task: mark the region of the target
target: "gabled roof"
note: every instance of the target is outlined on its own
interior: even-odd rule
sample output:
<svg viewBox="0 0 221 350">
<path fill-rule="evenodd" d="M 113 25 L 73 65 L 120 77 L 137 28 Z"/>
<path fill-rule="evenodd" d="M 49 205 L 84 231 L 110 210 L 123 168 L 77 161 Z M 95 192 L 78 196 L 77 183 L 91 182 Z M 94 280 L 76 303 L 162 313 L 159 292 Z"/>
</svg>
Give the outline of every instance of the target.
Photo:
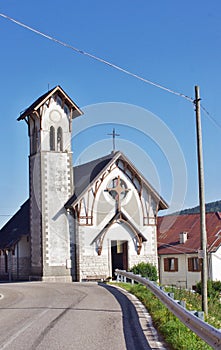
<svg viewBox="0 0 221 350">
<path fill-rule="evenodd" d="M 74 170 L 74 177 L 75 191 L 72 197 L 68 201 L 65 205 L 66 208 L 69 208 L 75 205 L 78 201 L 92 185 L 95 180 L 99 178 L 104 171 L 112 164 L 119 159 L 122 159 L 127 162 L 134 171 L 139 174 L 140 177 L 144 183 L 146 185 L 153 195 L 159 202 L 159 209 L 168 209 L 168 204 L 164 200 L 150 184 L 140 173 L 122 152 L 118 151 L 119 152 L 114 152 L 104 157 L 96 159 L 88 163 L 74 167 L 73 172 Z"/>
<path fill-rule="evenodd" d="M 57 93 L 65 98 L 66 102 L 69 106 L 69 107 L 74 109 L 74 112 L 73 117 L 76 117 L 82 115 L 83 113 L 80 109 L 73 101 L 64 91 L 58 84 L 57 86 L 47 92 L 41 96 L 24 111 L 17 120 L 19 121 L 23 119 L 29 115 L 34 111 L 37 111 L 50 97 L 56 93 Z"/>
<path fill-rule="evenodd" d="M 113 154 L 109 154 L 109 155 L 96 159 L 78 166 L 74 166 L 73 169 L 74 181 L 74 185 L 75 191 L 73 195 L 68 201 L 65 205 L 66 208 L 70 207 L 87 189 L 94 180 L 105 168 L 110 162 L 113 158 Z"/>
<path fill-rule="evenodd" d="M 197 253 L 201 246 L 200 241 L 200 214 L 187 214 L 185 215 L 170 215 L 166 216 L 158 217 L 157 231 L 158 249 L 158 254 L 161 255 L 168 254 Z M 221 213 L 217 212 L 206 213 L 206 228 L 207 234 L 208 252 L 214 252 L 218 249 L 221 244 Z M 183 232 L 187 232 L 187 241 L 181 245 L 179 242 L 179 234 Z"/>
<path fill-rule="evenodd" d="M 3 227 L 0 231 L 0 249 L 4 250 L 12 248 L 20 239 L 22 235 L 29 235 L 30 233 L 29 212 L 29 204 L 30 206 L 29 199 L 21 206 L 21 207 L 16 213 Z"/>
</svg>

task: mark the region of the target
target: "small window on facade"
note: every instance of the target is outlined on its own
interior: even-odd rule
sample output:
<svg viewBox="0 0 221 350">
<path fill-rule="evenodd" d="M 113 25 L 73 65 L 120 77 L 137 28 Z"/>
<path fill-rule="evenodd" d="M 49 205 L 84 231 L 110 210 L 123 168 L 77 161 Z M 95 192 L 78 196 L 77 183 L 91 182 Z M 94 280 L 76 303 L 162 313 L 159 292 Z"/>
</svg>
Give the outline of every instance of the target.
<svg viewBox="0 0 221 350">
<path fill-rule="evenodd" d="M 67 116 L 71 115 L 70 114 L 70 110 L 69 108 L 65 103 L 64 105 L 64 111 Z"/>
<path fill-rule="evenodd" d="M 171 272 L 177 272 L 178 270 L 178 259 L 176 258 L 164 258 L 164 271 Z"/>
<path fill-rule="evenodd" d="M 55 129 L 52 125 L 50 128 L 50 151 L 54 151 L 55 149 Z"/>
<path fill-rule="evenodd" d="M 57 134 L 57 150 L 59 151 L 63 151 L 63 137 L 62 133 L 63 135 L 62 128 L 60 127 L 58 127 Z"/>
<path fill-rule="evenodd" d="M 56 100 L 57 104 L 61 107 L 62 107 L 62 99 L 58 96 L 57 95 Z"/>
<path fill-rule="evenodd" d="M 200 265 L 198 257 L 191 257 L 193 258 L 188 258 L 188 271 L 194 272 L 198 272 L 201 271 Z"/>
</svg>

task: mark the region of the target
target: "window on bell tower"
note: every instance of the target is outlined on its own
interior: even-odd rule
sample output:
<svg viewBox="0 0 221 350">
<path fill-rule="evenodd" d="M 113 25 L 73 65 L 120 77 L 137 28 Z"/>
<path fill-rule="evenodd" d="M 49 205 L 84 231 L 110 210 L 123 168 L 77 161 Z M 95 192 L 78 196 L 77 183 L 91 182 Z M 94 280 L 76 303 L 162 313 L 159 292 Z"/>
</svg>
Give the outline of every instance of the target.
<svg viewBox="0 0 221 350">
<path fill-rule="evenodd" d="M 55 149 L 55 129 L 52 125 L 50 128 L 50 151 L 54 151 Z"/>
<path fill-rule="evenodd" d="M 63 135 L 62 128 L 60 127 L 58 127 L 57 132 L 57 151 L 63 151 Z"/>
</svg>

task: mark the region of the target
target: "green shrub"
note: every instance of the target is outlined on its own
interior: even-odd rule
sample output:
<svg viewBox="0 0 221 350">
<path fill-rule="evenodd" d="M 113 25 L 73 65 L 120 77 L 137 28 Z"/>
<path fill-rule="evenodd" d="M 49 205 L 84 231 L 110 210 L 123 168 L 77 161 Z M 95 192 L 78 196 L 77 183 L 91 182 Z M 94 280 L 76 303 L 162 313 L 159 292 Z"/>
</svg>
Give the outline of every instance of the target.
<svg viewBox="0 0 221 350">
<path fill-rule="evenodd" d="M 157 269 L 156 266 L 150 263 L 141 262 L 136 265 L 135 265 L 131 268 L 130 272 L 132 272 L 135 274 L 141 275 L 142 277 L 146 277 L 148 278 L 152 281 L 157 281 L 158 279 Z"/>
<path fill-rule="evenodd" d="M 213 298 L 214 299 L 218 298 L 221 292 L 221 281 L 216 281 L 208 280 L 207 283 L 207 294 L 209 298 Z M 196 292 L 200 294 L 201 294 L 202 290 L 202 285 L 201 281 L 197 283 L 196 288 Z"/>
<path fill-rule="evenodd" d="M 212 350 L 212 348 L 202 340 L 194 333 L 189 329 L 167 309 L 145 286 L 137 284 L 131 285 L 129 284 L 119 283 L 117 284 L 137 296 L 140 300 L 147 308 L 152 317 L 153 322 L 159 333 L 161 334 L 168 345 L 168 348 L 172 350 Z M 184 291 L 186 298 L 190 295 L 188 291 Z M 197 294 L 191 293 L 191 298 L 197 297 Z"/>
</svg>

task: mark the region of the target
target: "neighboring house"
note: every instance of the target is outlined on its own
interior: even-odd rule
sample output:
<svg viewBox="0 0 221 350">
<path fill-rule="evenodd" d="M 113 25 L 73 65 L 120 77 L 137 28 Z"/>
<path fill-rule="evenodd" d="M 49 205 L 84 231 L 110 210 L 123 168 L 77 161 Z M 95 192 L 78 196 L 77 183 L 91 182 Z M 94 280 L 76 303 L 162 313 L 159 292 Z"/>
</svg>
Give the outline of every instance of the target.
<svg viewBox="0 0 221 350">
<path fill-rule="evenodd" d="M 158 211 L 168 207 L 166 203 L 134 166 L 121 152 L 115 152 L 103 157 L 73 168 L 72 161 L 72 148 L 71 141 L 72 119 L 82 115 L 81 111 L 59 85 L 39 98 L 19 116 L 18 120 L 25 120 L 28 126 L 28 132 L 30 141 L 29 174 L 30 198 L 4 227 L 0 230 L 0 278 L 17 279 L 26 279 L 50 281 L 63 281 L 99 279 L 112 278 L 115 268 L 128 269 L 139 262 L 144 261 L 158 265 L 157 250 L 157 231 L 156 226 Z"/>
<path fill-rule="evenodd" d="M 160 283 L 163 285 L 174 285 L 180 287 L 184 287 L 188 289 L 193 289 L 197 282 L 201 281 L 201 266 L 198 253 L 200 254 L 200 214 L 187 214 L 185 215 L 170 215 L 162 217 L 158 217 L 158 244 L 159 266 Z M 208 278 L 212 280 L 221 280 L 221 213 L 216 212 L 206 214 L 206 220 L 208 263 Z"/>
</svg>

